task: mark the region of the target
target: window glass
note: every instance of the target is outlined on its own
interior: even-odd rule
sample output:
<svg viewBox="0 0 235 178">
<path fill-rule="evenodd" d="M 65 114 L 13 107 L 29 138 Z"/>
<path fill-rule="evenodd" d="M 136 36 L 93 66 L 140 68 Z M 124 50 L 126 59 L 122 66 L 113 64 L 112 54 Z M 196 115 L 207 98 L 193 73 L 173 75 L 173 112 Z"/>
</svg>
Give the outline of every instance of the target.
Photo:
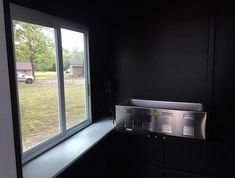
<svg viewBox="0 0 235 178">
<path fill-rule="evenodd" d="M 85 80 L 86 76 L 85 63 L 85 53 L 84 46 L 85 48 L 84 34 L 82 33 L 65 29 L 61 29 L 62 42 L 63 56 L 64 82 L 65 99 L 66 123 L 66 128 L 70 128 L 80 123 L 86 119 L 86 109 L 87 105 L 86 100 L 86 85 Z"/>
<path fill-rule="evenodd" d="M 13 20 L 14 38 L 16 62 L 16 67 L 18 88 L 19 104 L 22 139 L 23 152 L 48 139 L 56 135 L 60 132 L 60 128 L 58 106 L 58 93 L 56 65 L 56 61 L 55 34 L 54 29 L 47 27 L 21 21 Z"/>
</svg>

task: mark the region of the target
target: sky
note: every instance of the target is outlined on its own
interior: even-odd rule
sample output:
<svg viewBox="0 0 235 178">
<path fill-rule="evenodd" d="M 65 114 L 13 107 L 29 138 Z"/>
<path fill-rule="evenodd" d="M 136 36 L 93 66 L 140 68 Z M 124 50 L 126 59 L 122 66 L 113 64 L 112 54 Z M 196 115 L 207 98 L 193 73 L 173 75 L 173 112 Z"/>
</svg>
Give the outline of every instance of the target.
<svg viewBox="0 0 235 178">
<path fill-rule="evenodd" d="M 64 29 L 61 29 L 62 43 L 62 47 L 65 48 L 66 48 L 70 50 L 77 49 L 79 51 L 83 51 L 84 49 L 84 37 L 83 33 L 73 31 Z"/>
</svg>

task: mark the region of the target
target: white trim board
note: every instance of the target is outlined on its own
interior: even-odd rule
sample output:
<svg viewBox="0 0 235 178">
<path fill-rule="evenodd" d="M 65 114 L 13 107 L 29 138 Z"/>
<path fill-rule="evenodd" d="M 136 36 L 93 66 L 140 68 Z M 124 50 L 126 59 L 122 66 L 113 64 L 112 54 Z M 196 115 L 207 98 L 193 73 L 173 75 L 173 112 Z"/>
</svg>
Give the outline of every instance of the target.
<svg viewBox="0 0 235 178">
<path fill-rule="evenodd" d="M 17 176 L 16 165 L 15 155 L 14 140 L 13 127 L 12 116 L 11 107 L 10 88 L 9 83 L 8 64 L 6 46 L 5 26 L 4 19 L 3 2 L 4 1 L 0 0 L 0 53 L 0 82 L 1 80 L 0 89 L 0 177 L 3 178 L 16 178 Z"/>
</svg>

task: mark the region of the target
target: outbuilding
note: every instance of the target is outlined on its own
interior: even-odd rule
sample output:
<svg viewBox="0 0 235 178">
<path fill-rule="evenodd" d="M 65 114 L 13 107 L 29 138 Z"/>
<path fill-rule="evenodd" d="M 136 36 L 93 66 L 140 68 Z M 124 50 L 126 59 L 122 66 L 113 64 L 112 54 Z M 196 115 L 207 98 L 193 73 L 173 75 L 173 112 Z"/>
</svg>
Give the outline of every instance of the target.
<svg viewBox="0 0 235 178">
<path fill-rule="evenodd" d="M 23 73 L 24 74 L 28 76 L 32 76 L 32 67 L 30 62 L 16 62 L 16 68 L 17 72 Z"/>
<path fill-rule="evenodd" d="M 84 73 L 84 68 L 83 70 L 84 66 L 83 68 L 84 64 L 82 60 L 73 59 L 75 60 L 70 60 L 70 72 L 71 76 L 75 77 L 82 76 Z"/>
</svg>

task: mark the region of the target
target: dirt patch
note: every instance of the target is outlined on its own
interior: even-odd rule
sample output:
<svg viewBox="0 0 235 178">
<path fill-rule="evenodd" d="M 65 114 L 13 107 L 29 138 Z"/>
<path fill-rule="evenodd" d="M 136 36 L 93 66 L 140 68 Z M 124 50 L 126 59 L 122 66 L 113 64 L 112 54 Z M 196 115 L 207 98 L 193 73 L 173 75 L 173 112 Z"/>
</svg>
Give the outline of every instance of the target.
<svg viewBox="0 0 235 178">
<path fill-rule="evenodd" d="M 35 81 L 34 84 L 35 85 L 44 86 L 48 86 L 57 85 L 58 81 L 55 79 L 39 79 Z M 67 85 L 71 86 L 84 85 L 85 83 L 85 79 L 65 79 L 64 81 L 64 85 L 67 86 Z"/>
</svg>

